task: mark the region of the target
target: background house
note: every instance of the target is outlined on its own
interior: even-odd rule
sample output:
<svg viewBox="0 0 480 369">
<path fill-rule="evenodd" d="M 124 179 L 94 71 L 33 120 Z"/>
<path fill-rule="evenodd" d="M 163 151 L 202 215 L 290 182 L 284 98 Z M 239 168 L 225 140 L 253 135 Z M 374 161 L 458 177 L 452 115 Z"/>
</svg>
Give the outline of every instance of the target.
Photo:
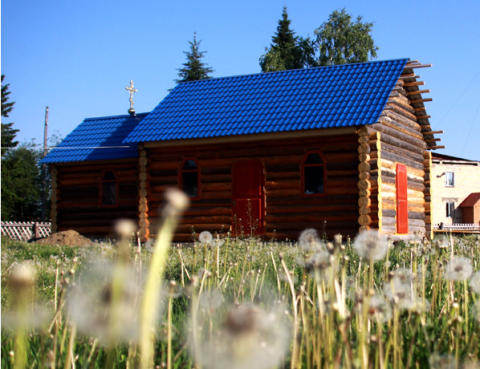
<svg viewBox="0 0 480 369">
<path fill-rule="evenodd" d="M 460 206 L 471 194 L 480 192 L 480 161 L 470 160 L 442 154 L 434 153 L 432 156 L 432 194 L 433 224 L 437 225 L 441 223 L 448 225 L 455 223 L 472 223 L 469 209 L 465 215 L 463 210 L 470 206 L 475 206 L 471 200 L 463 206 Z"/>
</svg>

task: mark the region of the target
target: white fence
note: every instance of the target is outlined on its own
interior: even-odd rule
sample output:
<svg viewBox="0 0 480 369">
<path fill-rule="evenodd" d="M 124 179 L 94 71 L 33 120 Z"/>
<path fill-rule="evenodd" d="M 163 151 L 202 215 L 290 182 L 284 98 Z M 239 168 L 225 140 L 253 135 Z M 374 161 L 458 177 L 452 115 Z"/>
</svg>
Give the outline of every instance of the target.
<svg viewBox="0 0 480 369">
<path fill-rule="evenodd" d="M 47 237 L 51 234 L 51 222 L 7 222 L 1 221 L 1 236 L 6 237 L 17 240 L 26 241 L 33 239 L 37 239 Z"/>
<path fill-rule="evenodd" d="M 471 223 L 455 223 L 450 225 L 444 224 L 436 224 L 434 227 L 434 231 L 441 232 L 455 232 L 476 233 L 480 232 L 480 226 L 479 224 Z"/>
</svg>

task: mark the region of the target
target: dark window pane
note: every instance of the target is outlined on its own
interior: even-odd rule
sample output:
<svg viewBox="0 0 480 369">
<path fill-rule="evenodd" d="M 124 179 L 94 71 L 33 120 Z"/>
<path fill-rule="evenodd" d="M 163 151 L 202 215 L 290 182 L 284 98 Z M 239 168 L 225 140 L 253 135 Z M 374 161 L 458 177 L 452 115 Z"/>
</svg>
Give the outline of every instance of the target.
<svg viewBox="0 0 480 369">
<path fill-rule="evenodd" d="M 188 196 L 192 197 L 196 197 L 198 194 L 198 172 L 183 172 L 182 175 L 182 189 Z"/>
<path fill-rule="evenodd" d="M 323 166 L 314 166 L 310 167 L 304 167 L 304 190 L 306 194 L 316 194 L 324 192 L 324 185 Z"/>
<path fill-rule="evenodd" d="M 195 161 L 196 160 L 186 160 L 183 166 L 183 169 L 188 170 L 197 169 L 197 165 Z"/>
<path fill-rule="evenodd" d="M 319 154 L 315 153 L 311 153 L 313 154 L 309 154 L 305 162 L 305 164 L 321 164 L 323 163 L 321 158 Z"/>
<path fill-rule="evenodd" d="M 113 173 L 114 172 L 108 171 L 106 172 L 105 173 L 103 179 L 106 180 L 115 180 L 115 177 Z"/>
<path fill-rule="evenodd" d="M 116 186 L 114 182 L 105 182 L 104 184 L 103 182 L 102 204 L 107 205 L 112 205 L 116 204 Z"/>
</svg>

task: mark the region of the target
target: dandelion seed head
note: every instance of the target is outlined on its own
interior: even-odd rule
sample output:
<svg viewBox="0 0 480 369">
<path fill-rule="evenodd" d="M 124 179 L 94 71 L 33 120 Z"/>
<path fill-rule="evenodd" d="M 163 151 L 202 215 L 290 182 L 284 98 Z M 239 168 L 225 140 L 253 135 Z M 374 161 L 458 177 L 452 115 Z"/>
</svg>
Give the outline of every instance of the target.
<svg viewBox="0 0 480 369">
<path fill-rule="evenodd" d="M 473 291 L 478 294 L 480 294 L 480 271 L 474 272 L 470 279 L 469 284 L 472 290 Z"/>
<path fill-rule="evenodd" d="M 384 285 L 384 292 L 386 297 L 391 301 L 400 309 L 410 309 L 414 306 L 415 302 L 411 285 L 410 283 L 403 283 L 401 279 L 395 276 L 391 280 Z"/>
<path fill-rule="evenodd" d="M 122 238 L 129 238 L 136 232 L 137 228 L 136 223 L 129 219 L 119 219 L 115 224 L 114 228 L 116 233 Z"/>
<path fill-rule="evenodd" d="M 363 259 L 377 261 L 383 259 L 385 256 L 387 251 L 388 245 L 386 237 L 377 231 L 373 230 L 368 230 L 364 231 L 361 231 L 354 240 L 353 247 L 357 254 Z"/>
<path fill-rule="evenodd" d="M 390 320 L 392 316 L 391 309 L 390 305 L 387 302 L 383 296 L 377 294 L 372 296 L 368 300 L 368 314 L 372 317 L 382 322 L 386 322 Z"/>
<path fill-rule="evenodd" d="M 166 216 L 171 216 L 169 215 L 177 216 L 181 214 L 185 210 L 188 208 L 190 201 L 187 195 L 182 191 L 176 188 L 168 188 L 165 193 L 166 206 L 163 210 L 163 215 Z"/>
<path fill-rule="evenodd" d="M 26 288 L 31 288 L 35 284 L 35 280 L 36 276 L 35 270 L 31 262 L 21 262 L 23 263 L 18 263 L 14 265 L 10 273 L 8 281 L 8 285 L 14 290 L 20 290 Z"/>
<path fill-rule="evenodd" d="M 465 280 L 469 278 L 473 271 L 473 266 L 472 268 L 471 260 L 465 257 L 459 256 L 455 256 L 451 258 L 446 266 L 444 275 L 446 280 L 459 281 Z"/>
<path fill-rule="evenodd" d="M 213 240 L 213 238 L 212 234 L 208 231 L 202 231 L 199 235 L 199 242 L 205 245 L 211 245 Z"/>
<path fill-rule="evenodd" d="M 312 228 L 310 228 L 303 231 L 302 231 L 299 237 L 298 242 L 300 246 L 303 250 L 307 251 L 318 248 L 321 242 L 321 241 L 316 230 Z"/>
<path fill-rule="evenodd" d="M 119 270 L 119 266 L 107 261 L 90 262 L 80 273 L 78 281 L 69 292 L 67 296 L 67 307 L 70 318 L 75 322 L 80 333 L 98 338 L 101 344 L 109 345 L 138 340 L 138 332 L 141 295 L 143 280 L 143 273 L 125 265 Z M 113 281 L 115 271 L 119 272 L 115 277 L 118 284 L 118 297 L 113 305 Z"/>
<path fill-rule="evenodd" d="M 195 359 L 203 368 L 261 369 L 265 369 L 278 366 L 283 360 L 289 345 L 289 331 L 283 310 L 278 304 L 274 310 L 266 310 L 252 304 L 240 304 L 228 307 L 224 305 L 218 307 L 218 311 L 205 317 L 200 316 L 198 320 L 197 332 L 200 336 L 197 342 L 197 349 L 192 348 Z"/>
<path fill-rule="evenodd" d="M 450 355 L 440 355 L 436 353 L 429 357 L 429 360 L 430 368 L 439 369 L 456 369 L 456 362 L 454 357 Z"/>
</svg>

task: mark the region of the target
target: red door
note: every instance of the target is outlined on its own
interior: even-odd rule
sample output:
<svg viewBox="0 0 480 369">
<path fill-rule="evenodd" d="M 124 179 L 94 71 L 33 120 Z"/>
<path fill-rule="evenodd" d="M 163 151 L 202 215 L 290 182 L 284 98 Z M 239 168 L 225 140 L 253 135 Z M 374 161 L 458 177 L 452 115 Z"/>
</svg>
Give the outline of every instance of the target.
<svg viewBox="0 0 480 369">
<path fill-rule="evenodd" d="M 245 160 L 234 163 L 232 170 L 232 184 L 233 206 L 233 230 L 235 235 L 243 235 L 248 236 L 262 234 L 264 231 L 264 213 L 265 209 L 264 196 L 264 176 L 262 163 L 258 160 Z"/>
<path fill-rule="evenodd" d="M 408 206 L 407 191 L 408 187 L 407 174 L 406 166 L 402 164 L 397 164 L 396 169 L 396 198 L 397 204 L 396 208 L 397 224 L 397 234 L 408 234 Z"/>
</svg>

